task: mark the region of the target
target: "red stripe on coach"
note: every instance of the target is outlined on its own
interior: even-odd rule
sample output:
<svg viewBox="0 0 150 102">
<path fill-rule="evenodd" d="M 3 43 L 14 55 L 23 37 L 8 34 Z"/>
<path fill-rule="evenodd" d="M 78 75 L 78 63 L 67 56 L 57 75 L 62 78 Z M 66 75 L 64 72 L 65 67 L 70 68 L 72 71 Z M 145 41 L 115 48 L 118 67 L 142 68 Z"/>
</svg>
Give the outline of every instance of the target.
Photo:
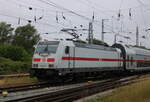
<svg viewBox="0 0 150 102">
<path fill-rule="evenodd" d="M 150 62 L 150 60 L 132 60 L 134 61 L 129 61 L 132 62 Z"/>
</svg>

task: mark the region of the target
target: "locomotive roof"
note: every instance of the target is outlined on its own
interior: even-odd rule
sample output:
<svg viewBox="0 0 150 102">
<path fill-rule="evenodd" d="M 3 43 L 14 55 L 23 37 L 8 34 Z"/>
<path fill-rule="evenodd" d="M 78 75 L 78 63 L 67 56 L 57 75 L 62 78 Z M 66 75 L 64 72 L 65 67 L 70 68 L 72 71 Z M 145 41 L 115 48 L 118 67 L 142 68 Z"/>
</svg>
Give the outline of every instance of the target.
<svg viewBox="0 0 150 102">
<path fill-rule="evenodd" d="M 92 44 L 87 44 L 76 42 L 74 42 L 75 46 L 78 47 L 86 48 L 93 49 L 103 50 L 112 51 L 118 51 L 116 49 L 109 46 L 98 45 Z"/>
</svg>

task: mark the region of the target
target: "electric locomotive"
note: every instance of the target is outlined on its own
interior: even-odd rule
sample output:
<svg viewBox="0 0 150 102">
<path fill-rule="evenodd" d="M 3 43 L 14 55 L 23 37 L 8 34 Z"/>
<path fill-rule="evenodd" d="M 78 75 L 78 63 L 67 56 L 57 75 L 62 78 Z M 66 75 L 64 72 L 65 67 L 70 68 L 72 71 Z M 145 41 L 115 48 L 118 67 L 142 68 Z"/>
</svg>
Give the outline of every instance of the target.
<svg viewBox="0 0 150 102">
<path fill-rule="evenodd" d="M 87 74 L 98 73 L 108 71 L 120 71 L 124 70 L 123 67 L 123 56 L 121 56 L 121 51 L 120 49 L 106 46 L 100 45 L 84 44 L 76 42 L 69 40 L 61 40 L 59 41 L 47 41 L 39 42 L 37 45 L 35 52 L 33 56 L 32 65 L 32 72 L 33 76 L 37 76 L 38 78 L 48 76 L 50 77 L 57 76 L 77 75 L 83 73 L 81 74 L 85 73 Z"/>
</svg>

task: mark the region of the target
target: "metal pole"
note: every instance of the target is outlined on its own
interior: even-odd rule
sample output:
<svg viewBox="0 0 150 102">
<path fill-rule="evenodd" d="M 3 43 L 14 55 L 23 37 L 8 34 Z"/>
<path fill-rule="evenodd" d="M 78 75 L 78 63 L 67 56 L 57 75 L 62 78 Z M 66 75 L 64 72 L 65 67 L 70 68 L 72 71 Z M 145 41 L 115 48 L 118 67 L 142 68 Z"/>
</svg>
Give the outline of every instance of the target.
<svg viewBox="0 0 150 102">
<path fill-rule="evenodd" d="M 88 43 L 91 44 L 93 43 L 93 23 L 91 22 L 89 22 L 89 32 L 88 39 Z"/>
<path fill-rule="evenodd" d="M 104 19 L 102 19 L 102 30 L 101 39 L 104 43 Z"/>
<path fill-rule="evenodd" d="M 136 46 L 139 46 L 139 29 L 137 25 L 136 30 Z"/>
<path fill-rule="evenodd" d="M 116 43 L 117 37 L 118 34 L 115 34 L 114 41 L 114 45 Z"/>
</svg>

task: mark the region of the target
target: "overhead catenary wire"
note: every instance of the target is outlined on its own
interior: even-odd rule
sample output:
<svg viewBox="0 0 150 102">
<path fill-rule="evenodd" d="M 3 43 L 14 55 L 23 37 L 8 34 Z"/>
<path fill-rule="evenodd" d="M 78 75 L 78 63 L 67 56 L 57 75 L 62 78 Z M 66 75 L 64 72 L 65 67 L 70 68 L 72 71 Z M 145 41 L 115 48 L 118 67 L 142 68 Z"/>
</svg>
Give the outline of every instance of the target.
<svg viewBox="0 0 150 102">
<path fill-rule="evenodd" d="M 77 1 L 82 1 L 83 4 L 84 4 L 89 7 L 90 7 L 95 9 L 95 6 L 92 6 L 91 5 L 93 4 L 93 2 L 89 0 L 79 0 Z M 119 9 L 123 8 L 121 7 L 123 4 L 123 0 L 121 0 L 119 8 Z M 89 5 L 86 5 L 86 3 L 83 3 L 84 1 L 88 1 L 87 2 Z M 114 16 L 112 20 L 114 19 L 119 20 L 116 18 Z M 109 14 L 104 14 L 107 15 Z M 120 11 L 121 11 L 121 10 L 120 9 Z M 119 11 L 119 13 L 120 13 L 120 12 Z M 121 14 L 120 15 L 121 17 Z M 113 22 L 114 21 L 112 21 L 112 22 Z M 109 25 L 108 24 L 108 26 L 109 26 Z M 111 27 L 111 26 L 110 25 L 110 27 Z"/>
<path fill-rule="evenodd" d="M 29 19 L 21 17 L 14 16 L 0 13 L 1 16 L 4 16 L 16 19 L 18 20 L 19 19 L 25 21 L 27 21 L 29 23 L 30 20 L 30 23 L 34 22 L 34 20 Z M 39 22 L 41 23 L 38 24 L 47 25 L 51 27 L 56 28 L 58 28 L 56 26 L 46 23 Z M 38 23 L 38 22 L 37 21 L 37 23 Z"/>
<path fill-rule="evenodd" d="M 91 20 L 93 19 L 80 14 L 68 9 L 61 6 L 49 0 L 48 1 L 42 0 L 37 0 L 40 1 L 45 4 L 49 5 L 58 9 L 64 10 L 77 16 L 81 17 L 81 18 L 89 21 L 93 21 Z M 101 22 L 99 21 L 94 21 L 97 22 Z"/>
<path fill-rule="evenodd" d="M 67 19 L 64 20 L 66 21 L 72 26 L 73 25 L 71 20 Z M 52 11 L 51 13 L 53 12 L 56 13 L 54 12 L 61 13 L 61 11 L 56 10 L 58 11 Z M 28 7 L 30 6 L 23 5 L 23 6 Z M 44 10 L 45 12 L 45 9 L 41 9 L 39 10 Z M 38 8 L 33 8 L 36 9 Z M 58 16 L 57 19 L 58 21 Z M 48 13 L 50 13 L 49 11 Z M 19 5 L 20 5 L 20 4 L 19 3 Z M 54 5 L 53 4 L 53 6 L 54 6 Z M 56 6 L 55 5 L 55 7 L 56 7 Z M 61 8 L 61 10 L 62 10 L 62 9 Z M 65 13 L 66 13 L 66 12 L 65 11 Z M 63 17 L 64 19 L 64 16 Z"/>
<path fill-rule="evenodd" d="M 88 7 L 92 7 L 90 8 L 97 10 L 95 11 L 100 12 L 105 15 L 109 15 L 110 16 L 107 12 L 115 12 L 113 11 L 107 10 L 103 10 L 99 9 L 101 8 L 101 6 L 97 7 L 92 1 L 86 0 L 78 0 L 80 3 L 80 1 L 84 3 L 81 3 Z"/>
<path fill-rule="evenodd" d="M 62 12 L 63 11 L 65 16 L 65 13 L 70 13 L 80 17 L 82 18 L 85 19 L 84 17 L 86 17 L 87 19 L 86 20 L 90 21 L 91 19 L 90 17 L 87 17 L 83 15 L 80 15 L 78 12 L 75 12 L 73 11 L 73 12 L 71 12 L 72 10 L 70 11 L 69 9 L 66 10 L 66 9 L 61 9 L 64 8 L 65 8 L 53 2 L 51 2 L 50 0 L 42 0 L 42 1 L 46 1 L 46 2 L 48 1 L 50 3 L 53 4 L 53 8 L 55 6 L 55 8 L 56 8 Z M 108 28 L 113 28 L 110 25 L 106 25 Z M 95 23 L 98 23 L 99 25 L 100 21 L 95 21 Z M 76 14 L 79 14 L 79 15 L 76 15 Z M 41 10 L 41 9 L 38 9 Z M 22 19 L 22 17 L 21 18 Z M 32 21 L 33 22 L 33 20 Z M 55 11 L 55 10 L 54 10 Z M 59 11 L 58 11 L 59 12 Z M 95 12 L 95 11 L 94 12 Z M 75 13 L 75 14 L 74 13 Z M 79 15 L 80 15 L 80 16 Z M 83 16 L 84 16 L 84 17 Z M 61 23 L 61 22 L 60 22 Z M 63 25 L 63 24 L 62 24 Z"/>
<path fill-rule="evenodd" d="M 0 13 L 1 16 L 9 17 L 10 18 L 18 20 L 17 25 L 19 22 L 19 25 L 21 21 L 27 21 L 29 23 L 35 23 L 34 20 L 25 18 L 19 16 L 15 16 L 6 14 Z M 58 28 L 57 25 L 52 25 L 47 23 L 37 22 L 39 24 L 46 25 L 57 29 Z M 62 26 L 63 26 L 62 29 L 64 26 L 64 24 L 58 23 Z"/>
<path fill-rule="evenodd" d="M 39 11 L 43 11 L 44 10 L 45 12 L 47 12 L 47 13 L 52 13 L 53 12 L 53 13 L 57 11 L 59 12 L 58 10 L 52 10 L 39 5 L 36 5 L 36 4 L 27 4 L 27 3 L 22 1 L 22 0 L 17 0 L 17 1 L 12 0 L 10 1 L 10 0 L 6 0 L 9 1 L 8 3 L 12 3 L 13 4 L 22 6 L 22 7 L 27 8 L 31 7 L 31 8 L 39 10 Z M 61 12 L 61 11 L 60 12 Z"/>
<path fill-rule="evenodd" d="M 21 20 L 25 21 L 29 23 L 33 23 L 35 24 L 34 20 L 31 20 L 26 18 L 14 16 L 6 14 L 4 14 L 0 13 L 1 16 L 4 16 L 12 18 L 18 20 L 18 19 Z M 56 25 L 52 25 L 48 23 L 36 22 L 38 24 L 49 26 L 53 28 L 58 29 L 58 26 Z M 61 29 L 65 27 L 64 24 L 58 23 L 62 26 L 64 27 L 60 27 Z M 29 22 L 29 21 L 30 21 L 31 22 Z M 67 26 L 66 25 L 66 27 L 67 27 Z"/>
<path fill-rule="evenodd" d="M 114 13 L 115 12 L 116 13 L 116 11 L 109 11 L 109 10 L 100 10 L 100 8 L 95 6 L 95 4 L 92 1 L 89 1 L 89 0 L 77 0 L 83 2 L 82 4 L 86 5 L 87 7 L 89 7 L 95 10 L 94 11 L 96 11 L 97 13 L 102 13 L 103 15 L 105 15 L 105 16 L 113 16 L 110 14 L 108 12 L 113 12 Z M 114 17 L 117 20 L 117 18 Z M 87 2 L 86 2 L 87 1 Z M 107 11 L 108 11 L 108 12 Z"/>
<path fill-rule="evenodd" d="M 37 12 L 35 11 L 41 11 L 42 13 L 42 15 L 38 18 L 41 19 L 42 19 L 44 15 L 44 12 L 49 14 L 49 15 L 53 16 L 52 13 L 58 12 L 56 13 L 61 13 L 61 11 L 52 10 L 48 10 L 44 8 L 38 6 L 37 8 L 37 5 L 31 6 L 33 5 L 28 5 L 24 3 L 22 4 L 18 3 L 21 1 L 19 0 L 19 2 L 11 1 L 8 2 L 11 3 L 12 3 L 19 6 L 19 7 L 23 7 L 30 10 Z M 66 20 L 71 26 L 72 24 L 71 20 L 67 19 Z M 61 24 L 60 24 L 60 25 L 64 26 Z M 35 16 L 37 15 L 33 15 Z M 38 19 L 37 17 L 36 19 Z M 32 9 L 30 9 L 30 8 L 31 8 Z M 34 18 L 35 18 L 36 17 L 34 17 Z"/>
<path fill-rule="evenodd" d="M 39 24 L 48 26 L 53 28 L 58 29 L 58 26 L 56 25 L 52 25 L 48 23 L 44 23 L 40 22 L 41 23 L 37 22 L 35 22 Z M 14 19 L 18 19 L 18 17 L 16 16 L 9 15 L 0 13 L 1 16 L 4 16 L 9 17 Z M 19 18 L 20 20 L 27 21 L 28 23 L 29 19 L 24 18 L 20 17 Z M 30 20 L 32 24 L 33 22 L 35 25 L 34 20 Z M 60 29 L 64 28 L 65 27 L 60 27 Z M 40 35 L 42 34 L 44 33 L 40 33 Z M 29 22 L 28 24 L 30 24 Z M 58 31 L 57 30 L 57 32 L 58 32 Z"/>
<path fill-rule="evenodd" d="M 53 6 L 57 7 L 55 5 L 57 4 L 53 3 Z M 67 21 L 70 23 L 71 25 L 71 21 Z M 99 20 L 98 22 L 100 22 Z M 61 8 L 61 10 L 62 10 L 62 9 Z M 96 22 L 97 22 L 97 21 L 96 20 Z"/>
<path fill-rule="evenodd" d="M 41 2 L 54 7 L 61 10 L 64 10 L 78 16 L 86 20 L 93 20 L 91 19 L 90 18 L 83 15 L 77 13 L 73 11 L 63 7 L 49 0 L 47 1 L 43 0 L 39 0 L 37 1 L 41 1 Z"/>
<path fill-rule="evenodd" d="M 92 21 L 92 18 L 87 17 L 83 15 L 77 13 L 73 11 L 63 7 L 49 0 L 45 1 L 46 0 L 37 0 L 40 1 L 51 6 L 55 7 L 59 9 L 64 10 L 75 15 L 80 17 L 86 20 L 91 21 Z M 98 22 L 101 23 L 101 21 L 95 20 L 94 21 L 94 22 Z M 48 1 L 50 2 L 47 2 Z"/>
<path fill-rule="evenodd" d="M 121 0 L 120 4 L 119 9 L 121 9 L 123 4 L 123 0 Z M 90 4 L 86 6 L 90 6 L 92 3 L 90 0 L 84 0 L 84 1 L 87 1 Z M 112 28 L 113 31 L 113 26 L 107 25 L 105 24 L 105 26 Z M 123 31 L 122 26 L 123 26 L 123 22 L 121 23 L 121 28 L 122 30 L 121 31 Z M 83 0 L 80 0 L 80 1 L 82 1 L 83 4 Z M 112 19 L 112 22 L 113 22 L 113 19 Z M 79 0 L 78 0 L 79 1 Z M 85 4 L 85 3 L 84 3 Z M 113 17 L 114 18 L 114 17 Z"/>
</svg>

